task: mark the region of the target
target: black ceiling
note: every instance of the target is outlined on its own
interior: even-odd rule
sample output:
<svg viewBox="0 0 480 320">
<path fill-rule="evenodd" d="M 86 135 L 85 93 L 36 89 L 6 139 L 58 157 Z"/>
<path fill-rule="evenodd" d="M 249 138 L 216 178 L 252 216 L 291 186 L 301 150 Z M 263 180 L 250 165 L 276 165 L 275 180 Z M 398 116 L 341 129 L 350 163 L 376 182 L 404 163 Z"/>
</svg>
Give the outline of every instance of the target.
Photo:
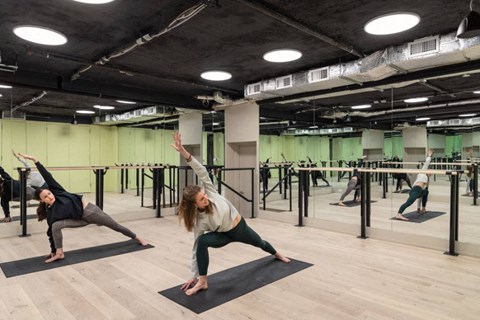
<svg viewBox="0 0 480 320">
<path fill-rule="evenodd" d="M 383 0 L 360 1 L 356 0 L 312 1 L 263 0 L 259 1 L 235 0 L 203 1 L 172 0 L 154 1 L 118 0 L 98 6 L 67 0 L 3 0 L 0 14 L 1 64 L 18 67 L 16 72 L 0 71 L 0 83 L 14 85 L 11 91 L 0 89 L 0 109 L 22 111 L 30 120 L 69 121 L 77 109 L 92 109 L 93 104 L 107 104 L 116 106 L 115 114 L 154 105 L 166 106 L 170 114 L 174 114 L 175 107 L 211 111 L 215 102 L 194 98 L 198 96 L 211 96 L 218 91 L 234 100 L 243 98 L 245 85 L 311 69 L 358 60 L 379 50 L 404 44 L 424 37 L 455 32 L 461 20 L 469 11 L 469 0 L 405 1 Z M 471 92 L 480 88 L 480 62 L 476 60 L 448 66 L 433 66 L 427 70 L 401 74 L 373 82 L 358 84 L 314 92 L 319 95 L 347 90 L 354 93 L 312 99 L 312 93 L 301 93 L 258 101 L 263 122 L 268 121 L 291 120 L 289 124 L 282 123 L 278 126 L 261 126 L 262 133 L 277 133 L 290 125 L 298 127 L 340 125 L 385 129 L 391 129 L 399 123 L 415 124 L 415 119 L 426 115 L 436 119 L 449 119 L 463 112 L 480 112 L 480 103 L 471 103 L 453 108 L 448 103 L 480 99 Z M 404 11 L 415 12 L 422 20 L 416 27 L 405 32 L 386 36 L 369 35 L 362 30 L 366 22 L 382 14 Z M 16 37 L 11 30 L 18 25 L 38 25 L 56 30 L 67 36 L 69 42 L 62 46 L 37 45 Z M 302 58 L 294 62 L 275 64 L 262 59 L 264 52 L 280 48 L 295 48 L 303 53 Z M 203 71 L 219 69 L 230 72 L 234 77 L 223 82 L 206 81 L 199 76 Z M 352 116 L 346 124 L 349 105 L 373 103 L 370 117 Z M 402 99 L 428 95 L 428 106 L 408 105 Z M 205 115 L 205 128 L 212 131 L 211 122 L 222 122 L 222 112 Z M 155 37 L 146 43 L 129 51 L 139 38 L 148 34 Z M 394 88 L 358 93 L 354 90 L 380 85 Z M 101 57 L 109 57 L 121 51 L 128 51 L 101 64 Z M 135 106 L 116 103 L 117 99 L 137 101 Z M 77 116 L 82 122 L 91 123 L 91 117 Z M 199 12 L 188 19 L 182 19 L 196 8 Z M 298 99 L 291 103 L 281 103 L 292 98 Z M 395 86 L 410 80 L 410 85 Z M 146 121 L 143 125 L 155 125 Z"/>
</svg>

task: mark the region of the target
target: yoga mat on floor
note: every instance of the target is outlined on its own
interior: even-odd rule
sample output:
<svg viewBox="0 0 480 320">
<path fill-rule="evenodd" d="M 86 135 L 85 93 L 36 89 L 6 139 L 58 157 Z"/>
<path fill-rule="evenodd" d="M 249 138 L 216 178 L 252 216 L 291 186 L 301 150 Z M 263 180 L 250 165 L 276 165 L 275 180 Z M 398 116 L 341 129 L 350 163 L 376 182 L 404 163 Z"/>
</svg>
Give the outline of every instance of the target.
<svg viewBox="0 0 480 320">
<path fill-rule="evenodd" d="M 37 219 L 37 215 L 35 214 L 31 214 L 33 215 L 27 215 L 27 219 Z M 20 220 L 20 216 L 13 216 L 12 219 L 12 221 L 18 221 Z"/>
<path fill-rule="evenodd" d="M 128 240 L 126 241 L 120 242 L 93 247 L 70 251 L 65 251 L 65 258 L 62 260 L 58 260 L 51 263 L 45 263 L 46 256 L 42 256 L 9 262 L 1 263 L 0 267 L 7 278 L 30 273 L 47 270 L 51 269 L 79 263 L 103 258 L 137 251 L 154 247 L 150 245 L 142 246 L 135 240 Z"/>
<path fill-rule="evenodd" d="M 362 203 L 361 202 L 349 201 L 345 201 L 342 203 L 344 203 L 346 207 L 353 207 L 358 206 Z M 337 203 L 339 202 L 333 202 L 335 203 L 330 203 L 328 204 L 332 205 L 341 206 Z M 372 200 L 371 199 L 370 203 L 373 203 L 378 201 Z"/>
<path fill-rule="evenodd" d="M 209 288 L 198 292 L 194 295 L 188 297 L 181 289 L 181 284 L 158 293 L 198 314 L 218 306 L 287 276 L 312 266 L 312 264 L 292 259 L 290 263 L 285 263 L 270 256 L 269 256 L 208 276 L 208 284 Z"/>
<path fill-rule="evenodd" d="M 446 214 L 446 212 L 432 211 L 427 211 L 425 214 L 421 214 L 415 211 L 404 214 L 402 215 L 410 220 L 401 220 L 397 219 L 394 217 L 390 218 L 390 220 L 394 220 L 408 222 L 421 223 L 445 214 Z"/>
<path fill-rule="evenodd" d="M 394 191 L 393 193 L 396 193 L 407 194 L 412 190 L 410 189 L 403 189 L 398 192 Z"/>
</svg>

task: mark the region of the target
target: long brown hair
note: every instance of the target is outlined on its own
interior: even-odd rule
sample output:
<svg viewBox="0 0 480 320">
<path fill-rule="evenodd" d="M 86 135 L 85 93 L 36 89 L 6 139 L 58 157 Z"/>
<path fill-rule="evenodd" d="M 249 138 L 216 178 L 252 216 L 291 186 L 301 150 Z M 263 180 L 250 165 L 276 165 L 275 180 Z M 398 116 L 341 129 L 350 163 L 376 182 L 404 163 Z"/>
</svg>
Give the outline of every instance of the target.
<svg viewBox="0 0 480 320">
<path fill-rule="evenodd" d="M 190 232 L 194 229 L 195 223 L 197 215 L 196 198 L 197 194 L 202 190 L 200 186 L 194 185 L 188 185 L 183 191 L 182 198 L 178 207 L 178 213 L 180 222 L 183 218 L 186 229 Z M 212 214 L 213 210 L 210 202 L 209 205 L 205 209 L 207 214 Z"/>
<path fill-rule="evenodd" d="M 35 191 L 34 195 L 34 199 L 40 201 L 36 211 L 37 211 L 37 215 L 38 221 L 41 221 L 47 218 L 47 204 L 41 201 L 40 197 L 40 193 L 44 190 L 47 190 L 42 188 L 37 188 Z"/>
<path fill-rule="evenodd" d="M 0 176 L 0 197 L 3 197 L 4 185 L 3 187 L 4 181 Z"/>
</svg>

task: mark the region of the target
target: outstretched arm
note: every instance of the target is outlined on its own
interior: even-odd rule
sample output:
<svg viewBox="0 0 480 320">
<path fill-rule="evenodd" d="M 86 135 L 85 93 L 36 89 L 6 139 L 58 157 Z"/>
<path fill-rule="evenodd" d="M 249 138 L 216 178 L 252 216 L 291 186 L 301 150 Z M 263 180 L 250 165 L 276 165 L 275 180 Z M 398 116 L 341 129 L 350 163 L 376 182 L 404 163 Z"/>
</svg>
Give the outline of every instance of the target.
<svg viewBox="0 0 480 320">
<path fill-rule="evenodd" d="M 30 168 L 29 164 L 28 163 L 23 157 L 21 157 L 19 153 L 16 153 L 12 148 L 12 152 L 13 154 L 17 159 L 18 160 L 24 165 L 26 169 Z"/>
<path fill-rule="evenodd" d="M 429 165 L 431 161 L 431 157 L 433 154 L 433 149 L 429 149 L 429 151 L 427 153 L 427 157 L 425 162 L 422 168 L 422 170 L 424 170 L 428 169 Z"/>
<path fill-rule="evenodd" d="M 48 172 L 44 166 L 40 163 L 36 157 L 30 155 L 22 154 L 18 154 L 23 158 L 28 160 L 32 160 L 35 164 L 38 170 L 48 185 L 48 189 L 52 191 L 65 191 L 65 190 L 53 177 L 50 172 Z"/>
</svg>

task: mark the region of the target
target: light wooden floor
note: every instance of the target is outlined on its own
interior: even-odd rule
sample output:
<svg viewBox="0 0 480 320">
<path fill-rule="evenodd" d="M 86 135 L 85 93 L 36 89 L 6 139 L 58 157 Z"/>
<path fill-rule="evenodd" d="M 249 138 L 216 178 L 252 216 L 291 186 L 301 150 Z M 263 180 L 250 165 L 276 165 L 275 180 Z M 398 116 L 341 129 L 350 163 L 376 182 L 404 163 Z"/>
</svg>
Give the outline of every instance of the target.
<svg viewBox="0 0 480 320">
<path fill-rule="evenodd" d="M 480 259 L 465 256 L 451 257 L 437 251 L 372 239 L 361 240 L 351 235 L 331 232 L 309 227 L 298 228 L 290 224 L 262 219 L 247 219 L 247 223 L 279 250 L 290 257 L 315 264 L 314 266 L 198 315 L 158 294 L 158 291 L 180 284 L 189 276 L 192 234 L 185 232 L 175 216 L 170 215 L 162 219 L 146 218 L 122 222 L 147 240 L 156 248 L 7 279 L 0 274 L 0 319 L 192 319 L 370 319 L 374 320 L 395 319 L 435 319 L 476 320 L 480 316 Z M 42 255 L 50 251 L 45 233 L 36 233 L 27 238 L 11 237 L 0 240 L 0 261 L 5 262 Z M 124 240 L 123 236 L 103 227 L 89 226 L 84 228 L 67 230 L 64 234 L 64 246 L 67 251 Z M 260 258 L 265 254 L 255 248 L 241 244 L 232 244 L 224 248 L 211 250 L 210 274 Z M 143 212 L 149 209 L 138 209 L 139 202 L 125 200 L 128 196 L 119 196 L 114 202 L 111 197 L 106 198 L 108 211 L 126 210 Z"/>
</svg>

